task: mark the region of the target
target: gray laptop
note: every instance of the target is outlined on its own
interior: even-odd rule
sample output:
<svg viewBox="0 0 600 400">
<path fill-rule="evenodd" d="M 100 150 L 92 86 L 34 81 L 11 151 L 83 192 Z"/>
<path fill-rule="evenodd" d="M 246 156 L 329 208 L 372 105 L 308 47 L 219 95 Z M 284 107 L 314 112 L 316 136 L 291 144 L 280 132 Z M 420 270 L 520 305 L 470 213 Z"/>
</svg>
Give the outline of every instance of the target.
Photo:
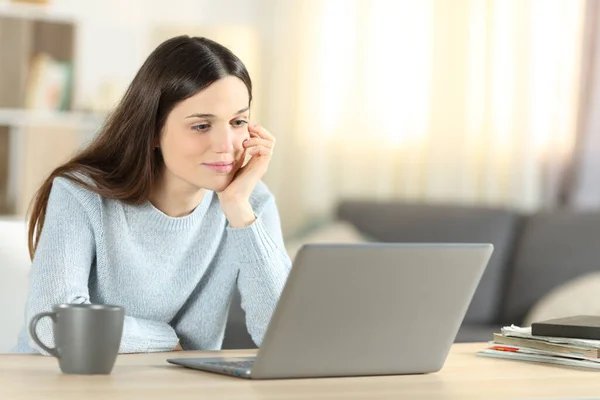
<svg viewBox="0 0 600 400">
<path fill-rule="evenodd" d="M 185 367 L 253 379 L 360 376 L 429 373 L 438 371 L 443 365 L 493 250 L 492 244 L 422 244 L 368 243 L 364 244 L 307 244 L 298 252 L 286 284 L 256 357 L 236 358 L 173 358 L 166 361 Z"/>
</svg>

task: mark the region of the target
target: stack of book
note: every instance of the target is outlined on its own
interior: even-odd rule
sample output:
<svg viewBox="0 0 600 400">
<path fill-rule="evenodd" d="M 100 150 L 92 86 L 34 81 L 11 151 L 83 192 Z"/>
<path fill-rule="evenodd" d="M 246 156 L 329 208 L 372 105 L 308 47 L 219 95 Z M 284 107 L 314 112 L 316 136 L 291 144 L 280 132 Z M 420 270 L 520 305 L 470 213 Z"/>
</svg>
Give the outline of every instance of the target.
<svg viewBox="0 0 600 400">
<path fill-rule="evenodd" d="M 534 362 L 556 364 L 588 368 L 600 369 L 600 340 L 539 336 L 532 335 L 531 327 L 520 327 L 512 325 L 501 329 L 501 333 L 495 333 L 493 341 L 489 341 L 489 347 L 478 352 L 477 355 L 482 356 L 511 359 Z"/>
</svg>

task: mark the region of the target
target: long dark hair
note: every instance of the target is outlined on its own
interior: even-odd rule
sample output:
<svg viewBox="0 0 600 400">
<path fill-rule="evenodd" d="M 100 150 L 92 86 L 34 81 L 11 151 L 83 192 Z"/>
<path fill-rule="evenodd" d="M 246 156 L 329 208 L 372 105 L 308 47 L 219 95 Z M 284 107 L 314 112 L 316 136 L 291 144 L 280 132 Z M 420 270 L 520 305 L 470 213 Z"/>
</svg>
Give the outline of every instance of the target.
<svg viewBox="0 0 600 400">
<path fill-rule="evenodd" d="M 161 154 L 154 149 L 169 113 L 177 103 L 194 95 L 214 82 L 227 76 L 235 76 L 244 82 L 252 100 L 252 87 L 248 72 L 241 60 L 225 47 L 211 40 L 200 37 L 178 36 L 162 43 L 150 54 L 134 78 L 120 102 L 113 111 L 96 137 L 89 145 L 67 162 L 51 172 L 33 198 L 29 223 L 28 244 L 31 260 L 34 255 L 44 223 L 48 201 L 54 178 L 65 177 L 104 197 L 120 200 L 132 204 L 139 204 L 146 200 L 164 165 Z M 81 174 L 92 181 L 81 179 Z"/>
</svg>

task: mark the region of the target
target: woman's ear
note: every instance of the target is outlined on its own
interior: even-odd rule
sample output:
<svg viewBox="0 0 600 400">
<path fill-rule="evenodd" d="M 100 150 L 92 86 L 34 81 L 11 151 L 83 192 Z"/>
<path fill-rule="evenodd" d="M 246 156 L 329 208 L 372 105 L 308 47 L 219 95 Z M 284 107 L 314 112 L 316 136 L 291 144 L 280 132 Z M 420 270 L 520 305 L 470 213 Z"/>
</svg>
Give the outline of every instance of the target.
<svg viewBox="0 0 600 400">
<path fill-rule="evenodd" d="M 165 127 L 163 126 L 158 133 L 159 134 L 154 135 L 153 140 L 153 149 L 159 149 L 161 146 L 161 139 L 163 136 L 163 132 L 164 134 Z"/>
</svg>

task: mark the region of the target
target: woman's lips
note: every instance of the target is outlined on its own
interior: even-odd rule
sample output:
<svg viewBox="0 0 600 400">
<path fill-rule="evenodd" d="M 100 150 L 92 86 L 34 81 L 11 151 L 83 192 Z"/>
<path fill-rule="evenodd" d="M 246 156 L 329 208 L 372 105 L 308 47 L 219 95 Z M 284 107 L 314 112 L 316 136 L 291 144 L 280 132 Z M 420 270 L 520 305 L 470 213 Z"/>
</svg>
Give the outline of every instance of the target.
<svg viewBox="0 0 600 400">
<path fill-rule="evenodd" d="M 234 162 L 230 162 L 226 162 L 206 163 L 201 164 L 213 171 L 219 173 L 228 173 L 232 171 L 234 166 Z"/>
</svg>

